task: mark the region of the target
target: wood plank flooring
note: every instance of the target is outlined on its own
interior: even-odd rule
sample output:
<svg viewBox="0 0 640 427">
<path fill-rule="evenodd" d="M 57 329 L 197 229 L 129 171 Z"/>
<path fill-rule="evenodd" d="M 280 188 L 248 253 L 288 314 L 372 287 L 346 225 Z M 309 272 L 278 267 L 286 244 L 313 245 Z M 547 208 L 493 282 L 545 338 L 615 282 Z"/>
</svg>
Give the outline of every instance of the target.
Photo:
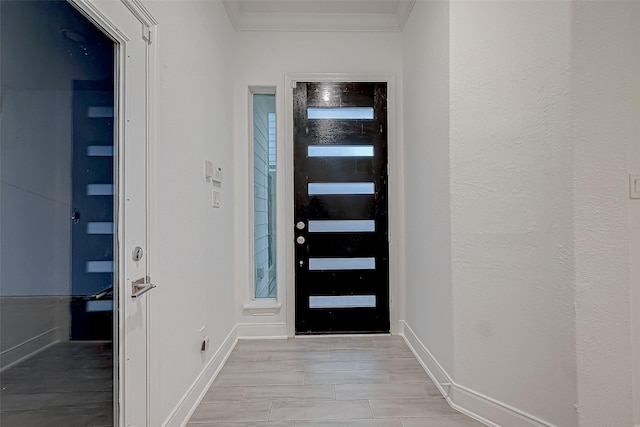
<svg viewBox="0 0 640 427">
<path fill-rule="evenodd" d="M 111 343 L 81 342 L 61 342 L 23 362 L 0 373 L 0 427 L 102 427 L 113 426 L 113 360 Z"/>
<path fill-rule="evenodd" d="M 382 336 L 364 336 L 360 337 L 328 337 L 298 338 L 286 340 L 251 340 L 239 341 L 223 368 L 188 423 L 190 427 L 425 427 L 480 427 L 484 425 L 455 411 L 449 406 L 400 337 Z"/>
</svg>

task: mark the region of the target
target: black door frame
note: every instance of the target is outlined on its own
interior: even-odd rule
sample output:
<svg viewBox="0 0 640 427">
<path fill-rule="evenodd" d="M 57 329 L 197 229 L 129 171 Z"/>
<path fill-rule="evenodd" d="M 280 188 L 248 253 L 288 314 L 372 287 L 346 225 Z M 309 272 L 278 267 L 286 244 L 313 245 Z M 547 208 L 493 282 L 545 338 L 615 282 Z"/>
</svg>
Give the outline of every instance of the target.
<svg viewBox="0 0 640 427">
<path fill-rule="evenodd" d="M 357 73 L 296 73 L 285 75 L 284 113 L 285 137 L 285 169 L 284 173 L 285 185 L 285 206 L 280 210 L 284 216 L 284 230 L 279 238 L 285 238 L 286 254 L 286 296 L 281 296 L 286 310 L 286 328 L 288 337 L 295 337 L 295 242 L 293 209 L 289 208 L 294 205 L 293 136 L 293 88 L 296 82 L 387 82 L 388 132 L 388 173 L 389 181 L 388 185 L 389 201 L 388 209 L 389 221 L 389 286 L 390 334 L 395 335 L 402 333 L 400 297 L 402 287 L 400 263 L 402 259 L 403 201 L 402 183 L 398 165 L 403 150 L 398 135 L 398 121 L 396 76 L 388 73 L 361 74 Z"/>
</svg>

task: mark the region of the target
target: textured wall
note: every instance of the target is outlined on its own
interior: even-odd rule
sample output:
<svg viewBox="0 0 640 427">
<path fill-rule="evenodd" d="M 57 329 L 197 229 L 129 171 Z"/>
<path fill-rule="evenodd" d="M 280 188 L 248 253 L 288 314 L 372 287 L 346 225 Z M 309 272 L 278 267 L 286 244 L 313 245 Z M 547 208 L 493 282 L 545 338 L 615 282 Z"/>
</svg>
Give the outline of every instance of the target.
<svg viewBox="0 0 640 427">
<path fill-rule="evenodd" d="M 451 277 L 450 210 L 449 181 L 449 4 L 445 2 L 416 2 L 403 33 L 403 75 L 404 98 L 403 110 L 404 136 L 405 230 L 405 309 L 403 319 L 449 374 L 454 375 L 453 342 L 453 315 Z"/>
<path fill-rule="evenodd" d="M 640 198 L 629 201 L 629 217 L 630 231 L 629 235 L 630 251 L 630 281 L 632 293 L 632 310 L 634 341 L 633 357 L 634 369 L 634 392 L 635 426 L 640 427 Z M 631 84 L 627 91 L 629 97 L 630 107 L 627 112 L 630 135 L 628 164 L 630 173 L 640 174 L 640 84 Z M 628 65 L 629 76 L 640 76 L 640 46 L 631 47 Z M 633 43 L 640 41 L 640 25 L 631 25 L 630 30 L 631 37 L 626 39 Z M 640 3 L 636 2 L 629 16 L 633 17 L 639 14 Z"/>
<path fill-rule="evenodd" d="M 574 404 L 576 397 L 573 254 L 571 145 L 569 139 L 568 118 L 570 4 L 565 2 L 483 2 L 451 2 L 450 123 L 451 236 L 452 243 L 455 370 L 456 382 L 554 424 L 567 427 L 576 425 Z"/>
<path fill-rule="evenodd" d="M 629 278 L 628 157 L 630 144 L 639 144 L 632 137 L 630 121 L 637 121 L 640 105 L 631 101 L 630 93 L 640 82 L 631 65 L 639 60 L 640 46 L 636 28 L 640 19 L 640 9 L 632 2 L 577 2 L 573 4 L 572 51 L 572 94 L 571 117 L 573 149 L 574 219 L 576 278 L 576 303 L 578 390 L 578 414 L 580 427 L 632 426 L 630 293 Z"/>
</svg>

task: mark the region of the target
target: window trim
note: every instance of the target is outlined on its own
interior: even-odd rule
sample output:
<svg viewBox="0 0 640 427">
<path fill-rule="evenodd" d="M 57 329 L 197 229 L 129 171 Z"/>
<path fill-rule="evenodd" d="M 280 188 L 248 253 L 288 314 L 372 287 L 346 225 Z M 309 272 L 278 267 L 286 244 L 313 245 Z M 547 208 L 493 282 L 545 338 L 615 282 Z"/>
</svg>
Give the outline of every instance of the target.
<svg viewBox="0 0 640 427">
<path fill-rule="evenodd" d="M 248 300 L 242 307 L 243 311 L 254 316 L 270 316 L 277 315 L 281 309 L 280 294 L 281 288 L 280 284 L 281 276 L 278 266 L 281 255 L 278 249 L 278 236 L 280 232 L 277 219 L 278 214 L 276 209 L 276 234 L 274 243 L 276 254 L 276 298 L 256 298 L 255 263 L 255 198 L 254 147 L 254 95 L 266 94 L 276 96 L 276 130 L 277 130 L 279 120 L 277 108 L 277 93 L 276 86 L 248 86 L 248 162 L 249 166 L 248 187 L 248 204 L 249 208 L 248 223 L 249 230 L 248 243 L 249 260 L 248 265 L 249 272 L 247 284 L 248 288 Z M 281 157 L 280 151 L 276 149 L 276 164 L 278 169 Z M 276 146 L 278 148 L 280 137 L 276 131 Z M 277 182 L 281 180 L 280 174 L 278 170 L 276 181 Z M 280 206 L 277 201 L 280 197 L 276 196 L 276 207 Z"/>
</svg>

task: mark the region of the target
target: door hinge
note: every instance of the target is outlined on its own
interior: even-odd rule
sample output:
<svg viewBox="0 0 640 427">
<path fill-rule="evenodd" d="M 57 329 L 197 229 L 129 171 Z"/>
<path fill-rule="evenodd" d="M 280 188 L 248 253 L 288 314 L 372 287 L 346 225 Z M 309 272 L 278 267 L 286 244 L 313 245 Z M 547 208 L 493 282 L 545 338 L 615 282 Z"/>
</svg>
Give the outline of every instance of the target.
<svg viewBox="0 0 640 427">
<path fill-rule="evenodd" d="M 152 28 L 145 25 L 143 25 L 142 28 L 142 37 L 145 42 L 150 46 L 153 42 L 155 37 L 154 36 L 154 32 Z"/>
<path fill-rule="evenodd" d="M 296 89 L 297 87 L 297 81 L 291 81 L 291 87 L 292 89 Z"/>
</svg>

